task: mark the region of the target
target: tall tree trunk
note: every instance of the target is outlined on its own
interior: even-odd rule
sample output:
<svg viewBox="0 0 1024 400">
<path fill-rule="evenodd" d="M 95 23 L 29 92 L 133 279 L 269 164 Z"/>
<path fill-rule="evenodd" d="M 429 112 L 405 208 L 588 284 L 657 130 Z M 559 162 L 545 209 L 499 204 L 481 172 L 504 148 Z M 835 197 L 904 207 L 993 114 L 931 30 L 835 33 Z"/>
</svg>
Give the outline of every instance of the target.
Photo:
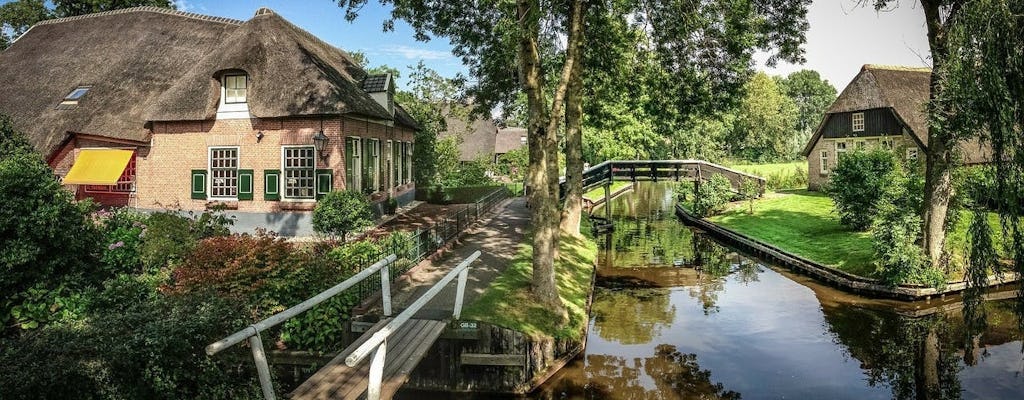
<svg viewBox="0 0 1024 400">
<path fill-rule="evenodd" d="M 550 137 L 555 134 L 547 129 L 551 118 L 543 94 L 543 78 L 538 48 L 539 22 L 540 13 L 538 0 L 517 0 L 517 18 L 519 27 L 517 51 L 520 79 L 528 104 L 528 125 L 529 167 L 527 173 L 527 181 L 531 189 L 528 195 L 528 200 L 531 206 L 531 221 L 534 228 L 531 290 L 537 300 L 554 309 L 557 315 L 564 315 L 564 307 L 560 299 L 555 280 L 554 264 L 555 250 L 558 240 L 558 221 L 557 198 L 552 198 L 550 187 L 551 160 Z M 554 162 L 557 169 L 557 154 Z"/>
<path fill-rule="evenodd" d="M 566 128 L 565 141 L 565 149 L 567 168 L 565 180 L 567 188 L 564 201 L 564 206 L 561 218 L 561 232 L 576 237 L 580 236 L 580 225 L 582 210 L 583 191 L 582 180 L 583 165 L 582 154 L 582 120 L 583 116 L 582 105 L 583 98 L 582 67 L 582 54 L 584 35 L 582 19 L 585 17 L 586 9 L 578 0 L 572 9 L 573 15 L 570 20 L 569 35 L 569 46 L 567 50 L 567 56 L 577 60 L 573 64 L 569 76 L 566 98 L 565 124 Z"/>
<path fill-rule="evenodd" d="M 931 116 L 942 111 L 931 109 L 929 120 L 928 148 L 926 152 L 926 165 L 924 203 L 922 211 L 923 229 L 923 247 L 933 267 L 940 267 L 945 240 L 945 227 L 949 202 L 953 195 L 953 188 L 951 178 L 951 170 L 952 166 L 951 151 L 955 144 L 951 137 Z M 934 107 L 941 103 L 936 101 L 940 92 L 939 78 L 936 73 L 941 67 L 947 56 L 945 31 L 947 22 L 955 16 L 955 10 L 950 12 L 943 22 L 940 6 L 941 0 L 920 0 L 925 13 L 928 39 L 933 62 L 933 70 L 930 83 L 930 107 Z"/>
</svg>

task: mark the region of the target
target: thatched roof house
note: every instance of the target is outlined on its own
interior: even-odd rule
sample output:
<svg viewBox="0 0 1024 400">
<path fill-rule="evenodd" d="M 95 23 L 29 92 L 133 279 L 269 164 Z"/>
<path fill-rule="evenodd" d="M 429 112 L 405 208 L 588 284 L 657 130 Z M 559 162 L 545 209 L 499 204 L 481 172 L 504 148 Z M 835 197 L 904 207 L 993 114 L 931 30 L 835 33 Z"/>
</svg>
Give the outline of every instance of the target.
<svg viewBox="0 0 1024 400">
<path fill-rule="evenodd" d="M 446 130 L 438 135 L 442 138 L 456 137 L 458 141 L 459 153 L 459 160 L 465 162 L 474 161 L 483 158 L 493 158 L 495 143 L 495 137 L 498 130 L 494 122 L 489 118 L 480 118 L 470 121 L 450 114 L 445 118 Z"/>
<path fill-rule="evenodd" d="M 369 75 L 346 53 L 294 25 L 265 7 L 246 22 L 152 7 L 139 7 L 39 22 L 0 54 L 0 113 L 8 114 L 71 189 L 81 197 L 91 197 L 105 204 L 200 209 L 218 205 L 249 212 L 309 211 L 323 194 L 338 189 L 359 190 L 380 203 L 386 198 L 411 199 L 414 194 L 412 157 L 417 123 L 394 99 L 395 81 L 390 75 Z M 259 217 L 260 221 L 283 220 Z"/>
<path fill-rule="evenodd" d="M 152 7 L 140 7 L 39 22 L 0 54 L 0 113 L 9 114 L 42 154 L 51 155 L 72 132 L 142 142 L 148 142 L 150 121 L 205 120 L 215 117 L 221 84 L 215 75 L 226 70 L 244 70 L 250 74 L 249 111 L 252 117 L 261 118 L 307 115 L 354 115 L 389 120 L 415 128 L 417 123 L 398 106 L 394 116 L 360 87 L 367 74 L 345 53 L 299 28 L 268 9 L 261 9 L 250 21 L 243 21 Z M 65 97 L 78 87 L 89 89 L 72 108 L 57 107 Z"/>
<path fill-rule="evenodd" d="M 909 159 L 917 159 L 928 146 L 929 127 L 926 108 L 930 95 L 931 68 L 873 65 L 868 63 L 846 87 L 825 113 L 820 124 L 803 151 L 808 160 L 809 185 L 810 189 L 819 189 L 828 179 L 828 174 L 845 152 L 861 148 L 883 147 L 902 152 Z M 966 163 L 970 164 L 987 162 L 990 152 L 975 142 L 962 145 L 960 149 Z"/>
<path fill-rule="evenodd" d="M 495 148 L 494 152 L 496 156 L 499 156 L 520 148 L 526 146 L 527 131 L 525 128 L 513 127 L 499 128 L 495 143 Z"/>
</svg>

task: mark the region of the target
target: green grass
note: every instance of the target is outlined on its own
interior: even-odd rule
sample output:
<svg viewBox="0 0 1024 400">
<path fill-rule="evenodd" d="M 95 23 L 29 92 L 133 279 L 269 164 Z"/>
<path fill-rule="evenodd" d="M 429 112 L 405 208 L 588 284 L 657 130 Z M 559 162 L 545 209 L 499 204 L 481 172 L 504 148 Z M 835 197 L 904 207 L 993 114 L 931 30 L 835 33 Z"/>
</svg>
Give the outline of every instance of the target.
<svg viewBox="0 0 1024 400">
<path fill-rule="evenodd" d="M 586 305 L 590 290 L 592 274 L 597 254 L 597 246 L 590 238 L 581 239 L 562 237 L 560 244 L 560 257 L 555 266 L 560 295 L 568 315 L 568 322 L 560 326 L 556 324 L 557 316 L 549 309 L 535 301 L 530 291 L 532 247 L 521 243 L 519 252 L 507 270 L 495 280 L 483 295 L 465 309 L 463 316 L 467 319 L 472 319 L 520 331 L 532 337 L 549 337 L 579 340 L 588 321 Z M 588 227 L 583 227 L 582 231 L 589 231 Z"/>
<path fill-rule="evenodd" d="M 583 198 L 593 201 L 597 201 L 603 198 L 604 194 L 604 187 L 599 187 L 584 194 Z M 614 193 L 624 187 L 629 186 L 633 183 L 625 181 L 613 181 L 609 189 L 610 193 Z"/>
<path fill-rule="evenodd" d="M 755 202 L 754 215 L 749 215 L 749 205 L 745 202 L 732 204 L 725 213 L 708 218 L 712 222 L 806 258 L 858 275 L 870 277 L 874 276 L 872 239 L 870 233 L 853 231 L 840 224 L 838 216 L 832 212 L 834 207 L 831 199 L 820 193 L 805 191 L 794 191 L 783 193 L 770 193 L 764 198 Z"/>
<path fill-rule="evenodd" d="M 806 171 L 807 167 L 807 161 L 793 161 L 795 162 L 762 164 L 738 164 L 728 167 L 740 171 L 764 177 L 768 176 L 772 174 L 787 173 L 794 172 L 798 167 Z"/>
</svg>

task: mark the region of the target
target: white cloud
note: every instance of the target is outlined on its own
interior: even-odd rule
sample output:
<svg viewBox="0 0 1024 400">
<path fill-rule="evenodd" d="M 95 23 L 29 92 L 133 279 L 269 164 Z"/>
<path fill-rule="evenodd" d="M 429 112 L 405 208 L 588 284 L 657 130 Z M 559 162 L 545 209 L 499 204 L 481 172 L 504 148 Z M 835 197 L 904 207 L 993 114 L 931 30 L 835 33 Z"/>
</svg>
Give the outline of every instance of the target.
<svg viewBox="0 0 1024 400">
<path fill-rule="evenodd" d="M 383 47 L 375 50 L 372 53 L 391 56 L 397 56 L 413 60 L 442 60 L 452 58 L 452 55 L 446 51 L 442 51 L 425 49 L 404 45 L 387 45 Z"/>
<path fill-rule="evenodd" d="M 204 11 L 207 9 L 203 6 L 198 6 L 198 7 L 187 0 L 173 0 L 172 2 L 178 11 L 191 12 Z"/>
</svg>

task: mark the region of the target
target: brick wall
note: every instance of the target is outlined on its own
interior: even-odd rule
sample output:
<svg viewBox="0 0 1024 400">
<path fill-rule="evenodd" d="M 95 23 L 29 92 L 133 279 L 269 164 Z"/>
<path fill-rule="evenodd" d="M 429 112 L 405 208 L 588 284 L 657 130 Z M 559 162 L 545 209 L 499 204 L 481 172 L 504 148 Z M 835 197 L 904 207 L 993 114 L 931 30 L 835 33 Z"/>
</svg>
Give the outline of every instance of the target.
<svg viewBox="0 0 1024 400">
<path fill-rule="evenodd" d="M 179 208 L 185 210 L 203 210 L 214 202 L 191 199 L 191 170 L 208 170 L 209 147 L 238 147 L 239 169 L 253 169 L 253 199 L 249 201 L 233 201 L 223 202 L 231 209 L 249 212 L 310 211 L 316 205 L 314 200 L 264 201 L 264 170 L 282 170 L 282 145 L 312 145 L 312 137 L 321 129 L 321 118 L 291 118 L 214 120 L 204 121 L 158 122 L 153 124 L 151 147 L 148 155 L 137 159 L 137 207 L 146 209 L 161 208 Z M 345 173 L 344 136 L 356 136 L 381 139 L 383 144 L 388 140 L 413 141 L 413 132 L 407 129 L 393 128 L 377 123 L 348 118 L 335 118 L 322 120 L 323 131 L 329 139 L 323 157 L 315 157 L 317 169 L 331 169 L 333 173 L 333 190 L 345 189 Z M 394 189 L 395 196 L 413 189 L 412 183 Z M 387 197 L 387 193 L 377 193 L 372 198 L 378 201 Z M 263 132 L 263 138 L 257 141 L 257 132 Z M 391 154 L 381 154 L 387 159 Z"/>
<path fill-rule="evenodd" d="M 835 145 L 836 139 L 829 139 L 821 138 L 817 142 L 808 156 L 808 189 L 816 191 L 820 190 L 829 181 L 829 174 L 821 172 L 821 152 L 824 150 L 828 152 L 828 171 L 832 170 L 836 165 L 838 161 L 836 156 Z M 919 147 L 916 142 L 910 137 L 908 133 L 904 133 L 899 140 L 894 143 L 894 147 L 901 158 L 905 157 L 907 147 Z M 847 152 L 854 152 L 855 144 L 849 140 L 854 138 L 847 138 Z M 866 140 L 870 143 L 876 143 L 879 137 L 870 137 L 866 138 L 856 138 Z M 919 160 L 923 160 L 924 155 L 923 152 L 919 154 Z"/>
</svg>

